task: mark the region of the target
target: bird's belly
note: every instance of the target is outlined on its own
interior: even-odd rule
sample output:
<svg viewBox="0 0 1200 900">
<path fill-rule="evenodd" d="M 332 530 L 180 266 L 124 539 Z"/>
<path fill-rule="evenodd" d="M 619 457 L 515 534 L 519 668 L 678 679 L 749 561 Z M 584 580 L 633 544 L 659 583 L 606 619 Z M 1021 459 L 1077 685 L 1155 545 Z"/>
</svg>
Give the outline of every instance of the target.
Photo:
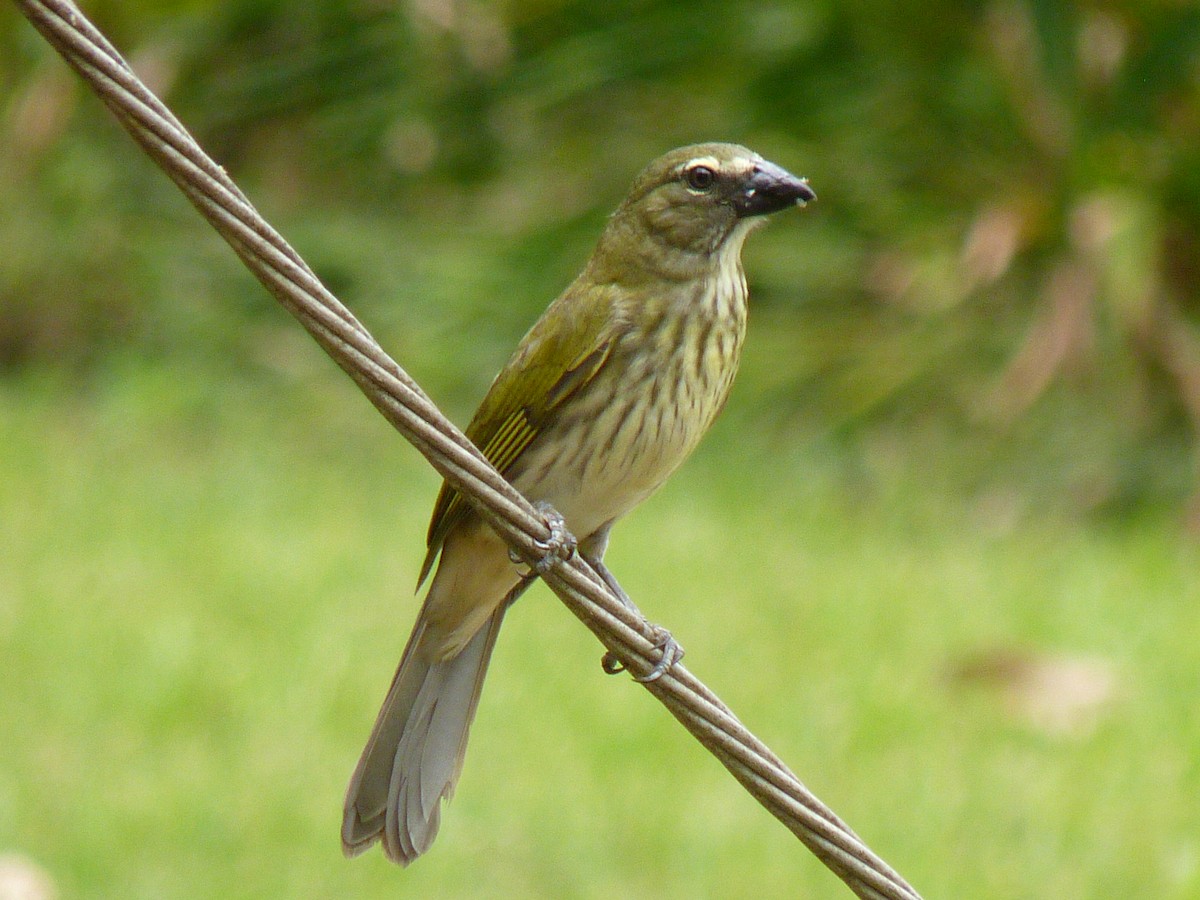
<svg viewBox="0 0 1200 900">
<path fill-rule="evenodd" d="M 588 402 L 584 397 L 555 430 L 556 434 L 534 442 L 526 453 L 520 472 L 511 473 L 514 485 L 533 501 L 546 501 L 562 514 L 571 533 L 583 540 L 611 521 L 624 515 L 654 492 L 690 454 L 724 403 L 733 371 L 709 384 L 688 384 L 682 379 L 672 385 L 654 387 L 653 378 L 638 379 L 634 390 L 626 383 L 621 391 L 599 394 L 608 402 Z M 665 372 L 658 377 L 670 379 L 677 373 Z"/>
</svg>

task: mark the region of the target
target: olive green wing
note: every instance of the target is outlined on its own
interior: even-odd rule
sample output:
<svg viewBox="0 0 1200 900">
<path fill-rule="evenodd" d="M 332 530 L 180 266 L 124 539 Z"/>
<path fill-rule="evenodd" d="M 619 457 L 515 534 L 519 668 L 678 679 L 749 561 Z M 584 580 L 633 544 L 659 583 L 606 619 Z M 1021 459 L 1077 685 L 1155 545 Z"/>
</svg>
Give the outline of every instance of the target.
<svg viewBox="0 0 1200 900">
<path fill-rule="evenodd" d="M 522 340 L 516 351 L 495 379 L 465 433 L 500 473 L 505 474 L 551 419 L 551 414 L 592 380 L 608 357 L 613 344 L 608 312 L 611 307 L 601 288 L 591 287 L 591 303 L 584 303 L 585 297 L 572 289 L 555 301 Z M 419 576 L 418 587 L 426 579 L 448 534 L 469 511 L 469 503 L 449 484 L 444 482 L 435 503 L 427 537 L 428 551 Z"/>
</svg>

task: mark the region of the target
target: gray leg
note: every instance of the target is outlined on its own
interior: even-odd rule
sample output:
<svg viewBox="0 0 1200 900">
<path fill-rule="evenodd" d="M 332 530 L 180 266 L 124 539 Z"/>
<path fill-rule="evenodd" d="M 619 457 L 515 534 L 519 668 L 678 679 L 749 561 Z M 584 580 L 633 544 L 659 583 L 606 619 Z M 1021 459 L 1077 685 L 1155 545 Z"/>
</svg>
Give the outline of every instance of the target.
<svg viewBox="0 0 1200 900">
<path fill-rule="evenodd" d="M 579 549 L 581 556 L 596 572 L 626 608 L 644 621 L 648 621 L 602 561 L 607 545 L 611 521 L 585 540 Z M 655 634 L 654 647 L 660 651 L 660 658 L 645 676 L 635 677 L 636 681 L 643 683 L 655 681 L 682 659 L 684 652 L 681 646 L 666 629 L 656 625 L 650 625 Z M 617 674 L 625 668 L 610 651 L 602 659 L 602 667 L 607 674 Z"/>
</svg>

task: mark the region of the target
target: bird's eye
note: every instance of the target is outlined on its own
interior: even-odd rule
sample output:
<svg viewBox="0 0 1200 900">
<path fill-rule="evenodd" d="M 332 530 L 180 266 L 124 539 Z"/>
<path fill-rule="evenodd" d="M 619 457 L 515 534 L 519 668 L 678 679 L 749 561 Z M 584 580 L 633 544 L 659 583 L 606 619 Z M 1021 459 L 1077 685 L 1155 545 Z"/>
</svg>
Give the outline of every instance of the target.
<svg viewBox="0 0 1200 900">
<path fill-rule="evenodd" d="M 716 180 L 716 173 L 706 165 L 695 165 L 686 170 L 684 175 L 687 186 L 694 191 L 705 192 L 712 188 Z"/>
</svg>

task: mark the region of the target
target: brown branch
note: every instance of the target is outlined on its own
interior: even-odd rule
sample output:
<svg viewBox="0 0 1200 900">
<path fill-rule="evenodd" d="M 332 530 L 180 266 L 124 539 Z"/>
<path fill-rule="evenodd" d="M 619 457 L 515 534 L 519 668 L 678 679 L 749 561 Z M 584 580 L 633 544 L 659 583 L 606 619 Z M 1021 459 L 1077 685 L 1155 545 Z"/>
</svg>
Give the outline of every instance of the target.
<svg viewBox="0 0 1200 900">
<path fill-rule="evenodd" d="M 328 292 L 295 251 L 261 217 L 220 167 L 208 158 L 160 100 L 146 88 L 96 28 L 68 0 L 14 0 L 23 13 L 96 92 L 145 151 L 168 174 L 255 275 L 353 379 L 381 413 L 475 507 L 483 518 L 527 561 L 540 558 L 539 543 L 550 536 L 545 521 L 438 410 L 410 377 L 386 354 L 348 310 Z M 914 900 L 919 895 L 790 772 L 787 767 L 737 720 L 730 709 L 679 664 L 646 688 L 765 806 L 860 897 Z M 649 625 L 626 609 L 579 556 L 558 563 L 542 577 L 567 606 L 629 670 L 645 674 L 652 666 L 655 633 Z"/>
</svg>

